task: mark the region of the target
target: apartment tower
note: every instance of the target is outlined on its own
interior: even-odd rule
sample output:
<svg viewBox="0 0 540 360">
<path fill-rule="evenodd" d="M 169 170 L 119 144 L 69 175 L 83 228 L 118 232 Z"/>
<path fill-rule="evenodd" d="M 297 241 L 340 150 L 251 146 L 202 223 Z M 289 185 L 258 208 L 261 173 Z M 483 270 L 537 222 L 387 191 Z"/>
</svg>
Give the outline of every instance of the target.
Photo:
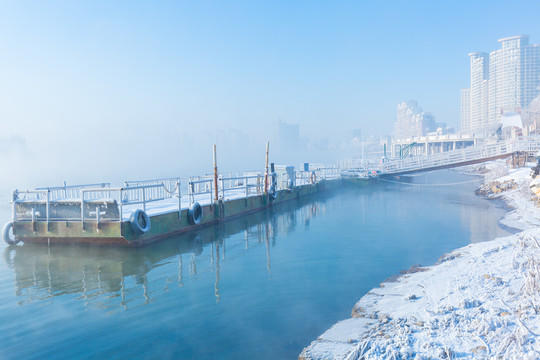
<svg viewBox="0 0 540 360">
<path fill-rule="evenodd" d="M 521 35 L 499 39 L 500 49 L 494 51 L 489 54 L 478 52 L 469 54 L 471 77 L 469 89 L 462 89 L 461 96 L 461 123 L 463 132 L 478 133 L 490 132 L 497 128 L 502 114 L 514 112 L 519 113 L 529 105 L 534 98 L 540 94 L 540 44 L 529 45 L 529 35 Z M 470 99 L 465 98 L 468 90 Z"/>
</svg>

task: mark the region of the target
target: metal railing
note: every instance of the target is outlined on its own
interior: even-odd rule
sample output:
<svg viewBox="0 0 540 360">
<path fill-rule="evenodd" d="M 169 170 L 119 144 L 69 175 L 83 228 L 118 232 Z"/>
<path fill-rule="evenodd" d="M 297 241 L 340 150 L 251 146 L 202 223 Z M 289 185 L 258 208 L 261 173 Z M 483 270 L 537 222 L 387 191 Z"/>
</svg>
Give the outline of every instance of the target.
<svg viewBox="0 0 540 360">
<path fill-rule="evenodd" d="M 490 159 L 518 152 L 537 152 L 540 148 L 540 141 L 535 138 L 521 138 L 513 140 L 507 140 L 507 141 L 468 147 L 460 149 L 428 155 L 419 156 L 396 160 L 391 160 L 381 164 L 381 170 L 383 174 L 387 174 L 409 172 L 441 167 L 461 164 Z"/>
<path fill-rule="evenodd" d="M 485 161 L 518 152 L 537 153 L 540 149 L 540 138 L 531 136 L 490 143 L 486 143 L 459 149 L 427 155 L 415 156 L 399 159 L 387 160 L 383 162 L 378 162 L 371 160 L 362 160 L 358 159 L 344 160 L 339 163 L 339 167 L 342 173 L 346 173 L 352 171 L 360 173 L 365 172 L 369 174 L 393 174 L 426 170 L 444 167 L 459 166 L 463 164 Z"/>
<path fill-rule="evenodd" d="M 74 199 L 79 198 L 81 189 L 90 188 L 106 188 L 110 187 L 111 183 L 101 183 L 78 185 L 67 185 L 65 181 L 63 186 L 54 187 L 50 187 L 36 188 L 35 191 L 37 200 L 41 199 L 40 195 L 45 194 L 48 190 L 50 200 L 61 200 Z"/>
<path fill-rule="evenodd" d="M 255 194 L 260 195 L 264 190 L 264 175 L 260 174 L 255 175 L 233 176 L 223 177 L 225 176 L 220 176 L 219 180 L 220 182 L 220 186 L 219 190 L 222 199 L 225 199 L 227 193 L 233 191 L 237 192 L 240 190 L 244 190 L 246 198 L 250 195 L 252 190 L 255 190 Z"/>
<path fill-rule="evenodd" d="M 121 200 L 122 205 L 127 204 L 143 204 L 143 210 L 146 211 L 146 204 L 150 202 L 158 201 L 176 197 L 178 200 L 179 211 L 181 208 L 181 182 L 180 178 L 167 178 L 161 179 L 139 181 L 126 181 L 122 190 L 122 195 Z"/>
<path fill-rule="evenodd" d="M 12 221 L 47 221 L 47 229 L 50 221 L 81 221 L 84 227 L 85 222 L 94 221 L 98 224 L 106 222 L 118 222 L 123 220 L 123 214 L 136 208 L 141 208 L 145 212 L 150 203 L 173 199 L 167 203 L 166 207 L 170 209 L 172 204 L 177 208 L 180 216 L 182 208 L 182 193 L 187 193 L 190 205 L 197 201 L 208 201 L 213 204 L 215 193 L 215 183 L 212 175 L 187 178 L 185 189 L 181 187 L 181 178 L 170 178 L 139 181 L 125 181 L 123 187 L 111 187 L 110 183 L 102 183 L 79 185 L 52 187 L 22 191 L 14 190 L 12 200 Z M 218 180 L 219 188 L 219 197 L 223 199 L 237 196 L 246 197 L 263 194 L 265 177 L 262 173 L 250 172 L 240 175 L 236 174 L 220 175 Z M 313 184 L 324 179 L 333 179 L 339 177 L 339 167 L 331 166 L 308 171 L 299 171 L 293 172 L 295 178 L 292 186 Z M 276 190 L 291 189 L 291 185 L 288 173 L 276 174 Z M 269 190 L 272 185 L 272 174 L 269 174 L 268 181 Z"/>
<path fill-rule="evenodd" d="M 124 181 L 124 187 L 132 187 L 150 185 L 154 185 L 158 184 L 163 185 L 164 190 L 170 194 L 176 193 L 175 192 L 181 183 L 181 179 L 177 177 L 169 178 L 155 179 L 148 180 Z"/>
<path fill-rule="evenodd" d="M 259 174 L 253 175 L 249 174 L 241 175 L 230 175 L 220 175 L 218 179 L 219 184 L 218 189 L 218 196 L 224 200 L 229 193 L 242 191 L 246 197 L 255 194 L 262 195 L 264 184 L 264 175 Z M 203 195 L 203 200 L 207 195 L 211 204 L 213 202 L 215 194 L 215 188 L 214 179 L 209 176 L 203 176 L 201 177 L 193 177 L 188 179 L 188 195 L 190 204 L 194 203 L 198 196 Z"/>
<path fill-rule="evenodd" d="M 339 168 L 341 171 L 346 170 L 350 170 L 354 169 L 358 171 L 369 171 L 373 169 L 376 170 L 380 170 L 380 163 L 372 160 L 354 159 L 346 159 L 348 160 L 343 160 L 339 162 Z"/>
<path fill-rule="evenodd" d="M 284 173 L 279 173 L 278 172 L 276 181 L 277 183 L 277 188 L 280 190 L 292 190 L 292 189 L 296 184 L 296 172 L 292 178 L 291 177 L 287 172 L 282 172 Z"/>
<path fill-rule="evenodd" d="M 47 224 L 51 221 L 79 221 L 83 222 L 90 218 L 95 218 L 96 223 L 115 221 L 122 221 L 123 207 L 133 205 L 141 205 L 145 212 L 148 203 L 178 197 L 178 211 L 181 211 L 181 203 L 180 178 L 168 179 L 168 183 L 161 180 L 146 181 L 141 185 L 135 186 L 136 182 L 126 182 L 126 187 L 111 188 L 109 184 L 105 187 L 91 187 L 96 184 L 67 187 L 69 192 L 67 197 L 63 191 L 64 187 L 35 189 L 22 192 L 17 190 L 13 191 L 12 212 L 12 221 L 30 221 L 45 220 Z M 56 193 L 54 198 L 50 195 L 59 189 L 63 193 Z M 53 211 L 57 216 L 50 216 Z"/>
<path fill-rule="evenodd" d="M 311 170 L 307 171 L 297 171 L 296 174 L 296 184 L 297 186 L 302 185 L 306 185 L 310 184 L 313 185 L 317 183 L 317 182 L 321 180 L 321 171 L 319 170 Z"/>
<path fill-rule="evenodd" d="M 214 188 L 214 179 L 207 176 L 190 177 L 188 181 L 188 197 L 191 205 L 195 202 L 197 195 L 208 195 L 211 204 L 213 200 Z"/>
<path fill-rule="evenodd" d="M 326 180 L 330 180 L 339 179 L 340 177 L 340 167 L 336 165 L 337 166 L 326 166 L 318 169 L 320 173 L 321 179 Z"/>
</svg>

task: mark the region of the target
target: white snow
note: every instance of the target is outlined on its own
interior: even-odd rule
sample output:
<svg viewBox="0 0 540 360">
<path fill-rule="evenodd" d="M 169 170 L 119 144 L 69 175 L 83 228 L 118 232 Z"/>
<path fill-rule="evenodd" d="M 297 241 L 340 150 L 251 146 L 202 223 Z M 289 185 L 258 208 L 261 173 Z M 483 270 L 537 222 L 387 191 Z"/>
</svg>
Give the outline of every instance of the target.
<svg viewBox="0 0 540 360">
<path fill-rule="evenodd" d="M 179 201 L 178 197 L 174 197 L 146 203 L 146 213 L 150 216 L 160 215 L 178 211 L 179 207 Z M 219 193 L 220 198 L 227 201 L 249 197 L 258 196 L 253 190 L 247 197 L 245 189 L 228 189 L 223 196 L 222 192 Z M 138 209 L 142 209 L 142 204 L 130 204 L 122 206 L 122 215 L 123 221 L 129 221 L 132 212 Z M 194 196 L 194 201 L 199 203 L 202 206 L 208 205 L 213 203 L 213 194 L 199 194 Z M 191 206 L 191 202 L 188 196 L 183 196 L 181 200 L 181 209 L 187 209 Z"/>
<path fill-rule="evenodd" d="M 507 170 L 501 161 L 489 164 L 485 181 L 492 181 L 495 173 L 499 182 L 512 179 L 520 186 L 499 195 L 514 209 L 501 221 L 506 225 L 522 229 L 520 233 L 488 242 L 472 244 L 444 255 L 438 264 L 400 277 L 394 282 L 385 282 L 361 298 L 352 311 L 352 318 L 339 322 L 323 334 L 302 352 L 299 359 L 439 359 L 462 358 L 540 359 L 540 251 L 540 212 L 528 187 L 530 180 L 530 168 Z"/>
</svg>

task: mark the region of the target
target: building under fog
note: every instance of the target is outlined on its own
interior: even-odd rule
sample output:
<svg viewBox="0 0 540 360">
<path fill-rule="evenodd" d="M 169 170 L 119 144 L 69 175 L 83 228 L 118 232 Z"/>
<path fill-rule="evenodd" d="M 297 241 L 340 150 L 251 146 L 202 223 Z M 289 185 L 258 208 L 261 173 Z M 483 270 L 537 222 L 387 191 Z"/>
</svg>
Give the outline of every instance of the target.
<svg viewBox="0 0 540 360">
<path fill-rule="evenodd" d="M 400 103 L 397 107 L 396 121 L 395 124 L 395 138 L 398 139 L 421 137 L 427 135 L 428 133 L 436 130 L 435 116 L 428 112 L 423 112 L 423 108 L 419 107 L 416 101 L 411 100 L 409 101 Z"/>
<path fill-rule="evenodd" d="M 276 136 L 277 144 L 279 148 L 289 150 L 298 149 L 300 142 L 299 124 L 289 124 L 284 122 L 280 119 L 276 125 L 275 131 Z"/>
</svg>

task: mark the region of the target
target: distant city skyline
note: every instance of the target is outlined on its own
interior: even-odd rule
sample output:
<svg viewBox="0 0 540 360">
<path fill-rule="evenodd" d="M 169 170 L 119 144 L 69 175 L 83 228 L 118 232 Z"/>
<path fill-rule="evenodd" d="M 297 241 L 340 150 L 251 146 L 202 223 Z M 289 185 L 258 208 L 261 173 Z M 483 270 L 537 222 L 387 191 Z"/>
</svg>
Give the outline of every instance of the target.
<svg viewBox="0 0 540 360">
<path fill-rule="evenodd" d="M 14 185 L 21 182 L 54 184 L 60 181 L 100 181 L 104 179 L 186 175 L 207 171 L 211 165 L 211 148 L 217 137 L 208 135 L 239 128 L 248 140 L 240 152 L 237 144 L 222 139 L 219 152 L 222 164 L 241 162 L 236 156 L 252 157 L 258 164 L 264 162 L 264 143 L 272 137 L 272 126 L 279 119 L 299 126 L 299 137 L 310 140 L 309 149 L 326 144 L 332 149 L 349 142 L 352 129 L 361 129 L 364 138 L 392 133 L 397 103 L 414 98 L 437 116 L 437 120 L 457 129 L 460 124 L 460 89 L 469 86 L 468 52 L 495 48 L 497 39 L 514 34 L 528 34 L 538 40 L 540 1 L 514 1 L 511 6 L 502 1 L 407 2 L 389 1 L 367 2 L 348 1 L 338 2 L 212 2 L 167 1 L 155 3 L 134 2 L 76 1 L 50 1 L 0 2 L 0 47 L 4 50 L 0 59 L 0 165 L 6 174 L 0 181 Z M 276 162 L 290 162 L 287 151 Z"/>
</svg>

